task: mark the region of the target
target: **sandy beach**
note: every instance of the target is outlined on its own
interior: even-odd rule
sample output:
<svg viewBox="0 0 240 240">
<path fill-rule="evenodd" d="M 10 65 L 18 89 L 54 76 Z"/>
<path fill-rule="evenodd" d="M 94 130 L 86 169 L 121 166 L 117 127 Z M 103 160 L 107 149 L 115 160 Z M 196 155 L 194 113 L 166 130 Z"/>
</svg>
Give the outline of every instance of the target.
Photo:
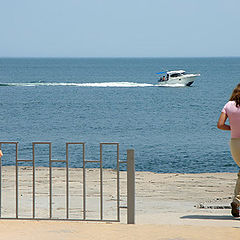
<svg viewBox="0 0 240 240">
<path fill-rule="evenodd" d="M 239 239 L 239 224 L 240 218 L 232 218 L 229 208 L 236 179 L 236 173 L 218 173 L 184 174 L 169 173 L 161 174 L 149 172 L 136 172 L 136 225 L 126 225 L 126 209 L 121 209 L 121 223 L 70 222 L 56 221 L 0 220 L 0 239 L 40 239 L 41 232 L 41 238 L 72 239 L 187 239 L 231 239 Z M 19 167 L 19 218 L 31 217 L 32 211 L 32 167 Z M 14 217 L 15 211 L 15 167 L 2 167 L 2 217 Z M 49 206 L 48 195 L 49 191 L 48 168 L 36 168 L 36 217 L 49 218 Z M 104 219 L 116 219 L 116 171 L 105 169 L 103 173 L 104 205 Z M 86 214 L 89 219 L 99 218 L 99 169 L 88 169 L 86 173 L 87 187 L 87 210 Z M 65 218 L 65 170 L 61 168 L 53 168 L 53 218 Z M 70 183 L 70 218 L 82 218 L 82 169 L 70 169 L 69 177 Z M 126 172 L 120 172 L 120 206 L 126 206 Z"/>
</svg>

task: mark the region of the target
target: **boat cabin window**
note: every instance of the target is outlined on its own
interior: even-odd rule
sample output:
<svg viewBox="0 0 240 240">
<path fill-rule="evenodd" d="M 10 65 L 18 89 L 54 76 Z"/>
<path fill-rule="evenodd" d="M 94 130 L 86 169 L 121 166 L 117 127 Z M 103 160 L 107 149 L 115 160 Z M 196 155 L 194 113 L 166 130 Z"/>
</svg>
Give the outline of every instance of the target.
<svg viewBox="0 0 240 240">
<path fill-rule="evenodd" d="M 173 73 L 175 74 L 171 74 L 172 79 L 174 77 L 178 77 L 182 75 L 181 73 Z"/>
</svg>

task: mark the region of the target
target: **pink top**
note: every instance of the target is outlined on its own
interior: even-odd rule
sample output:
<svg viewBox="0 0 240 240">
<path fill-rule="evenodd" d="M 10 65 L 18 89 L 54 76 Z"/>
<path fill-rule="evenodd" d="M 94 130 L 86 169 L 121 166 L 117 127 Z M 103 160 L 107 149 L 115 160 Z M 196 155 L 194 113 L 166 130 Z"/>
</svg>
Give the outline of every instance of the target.
<svg viewBox="0 0 240 240">
<path fill-rule="evenodd" d="M 229 101 L 224 107 L 222 110 L 222 112 L 226 114 L 228 116 L 231 129 L 231 138 L 240 138 L 240 107 L 236 107 L 236 105 L 235 101 Z"/>
</svg>

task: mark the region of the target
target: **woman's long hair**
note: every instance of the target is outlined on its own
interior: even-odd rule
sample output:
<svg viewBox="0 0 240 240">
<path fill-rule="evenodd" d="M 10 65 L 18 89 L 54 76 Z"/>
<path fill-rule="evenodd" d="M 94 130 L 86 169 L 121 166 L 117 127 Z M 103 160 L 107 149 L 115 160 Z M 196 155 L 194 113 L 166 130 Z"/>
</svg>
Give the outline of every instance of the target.
<svg viewBox="0 0 240 240">
<path fill-rule="evenodd" d="M 236 105 L 236 107 L 240 107 L 240 82 L 234 89 L 230 98 L 229 101 L 235 101 Z"/>
</svg>

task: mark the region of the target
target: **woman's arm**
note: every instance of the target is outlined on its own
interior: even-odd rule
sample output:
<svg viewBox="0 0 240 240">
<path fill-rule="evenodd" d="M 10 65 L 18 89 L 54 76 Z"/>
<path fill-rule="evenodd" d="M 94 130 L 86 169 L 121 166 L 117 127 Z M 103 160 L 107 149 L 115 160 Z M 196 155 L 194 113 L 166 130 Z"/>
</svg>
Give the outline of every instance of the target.
<svg viewBox="0 0 240 240">
<path fill-rule="evenodd" d="M 4 156 L 3 155 L 2 151 L 0 149 L 0 157 Z"/>
<path fill-rule="evenodd" d="M 222 112 L 219 118 L 217 125 L 218 128 L 222 130 L 231 130 L 230 126 L 226 124 L 225 123 L 228 117 L 227 114 L 226 114 Z"/>
</svg>

